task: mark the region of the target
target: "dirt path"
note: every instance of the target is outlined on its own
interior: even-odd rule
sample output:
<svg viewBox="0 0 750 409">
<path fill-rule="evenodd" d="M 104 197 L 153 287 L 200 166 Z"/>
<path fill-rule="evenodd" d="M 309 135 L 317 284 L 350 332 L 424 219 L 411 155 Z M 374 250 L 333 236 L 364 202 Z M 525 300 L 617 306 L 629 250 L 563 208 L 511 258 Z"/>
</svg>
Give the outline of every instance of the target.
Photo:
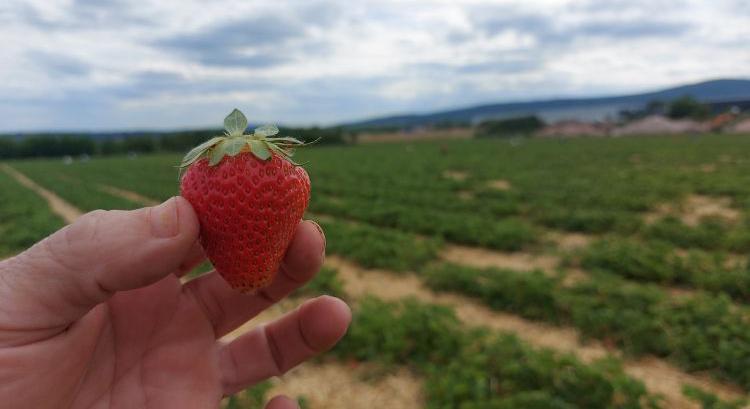
<svg viewBox="0 0 750 409">
<path fill-rule="evenodd" d="M 475 247 L 471 247 L 456 245 L 446 245 L 441 252 L 440 256 L 443 260 L 459 264 L 480 268 L 486 268 L 491 267 L 503 269 L 524 270 L 532 270 L 536 269 L 547 270 L 554 270 L 559 262 L 558 258 L 551 255 L 523 253 L 519 252 L 515 253 L 508 253 Z"/>
<path fill-rule="evenodd" d="M 421 380 L 405 368 L 375 379 L 367 380 L 368 365 L 351 366 L 341 362 L 327 362 L 320 364 L 309 364 L 300 366 L 282 377 L 274 380 L 274 385 L 268 395 L 285 394 L 293 398 L 304 397 L 309 409 L 389 408 L 398 409 L 416 409 L 425 407 Z"/>
<path fill-rule="evenodd" d="M 567 252 L 572 251 L 586 247 L 590 242 L 596 238 L 595 236 L 578 233 L 555 231 L 550 231 L 546 236 L 555 244 L 558 249 Z"/>
<path fill-rule="evenodd" d="M 23 174 L 6 164 L 1 164 L 0 168 L 11 176 L 22 185 L 32 190 L 46 200 L 52 212 L 58 215 L 67 223 L 71 223 L 81 216 L 82 212 L 52 192 L 42 187 Z"/>
<path fill-rule="evenodd" d="M 348 294 L 356 299 L 368 294 L 391 300 L 412 296 L 424 301 L 451 306 L 455 309 L 457 316 L 466 324 L 513 332 L 529 344 L 568 353 L 572 353 L 587 362 L 612 354 L 617 355 L 617 351 L 605 348 L 602 344 L 597 342 L 581 343 L 579 335 L 574 329 L 557 327 L 530 321 L 509 314 L 499 313 L 481 305 L 468 298 L 449 294 L 437 294 L 428 289 L 414 275 L 361 268 L 352 263 L 338 257 L 333 256 L 328 258 L 327 263 L 338 269 Z M 742 391 L 738 388 L 722 384 L 707 377 L 688 374 L 656 357 L 625 361 L 625 371 L 632 376 L 643 381 L 650 391 L 661 394 L 665 397 L 668 407 L 695 408 L 700 407 L 682 395 L 682 384 L 689 384 L 709 390 L 724 398 L 735 398 L 743 396 Z"/>
<path fill-rule="evenodd" d="M 732 207 L 732 199 L 729 197 L 721 197 L 692 194 L 680 202 L 672 203 L 663 203 L 657 206 L 652 210 L 644 215 L 644 221 L 648 224 L 652 224 L 664 217 L 670 215 L 676 216 L 683 221 L 686 225 L 694 227 L 698 225 L 703 218 L 709 217 L 713 217 L 721 219 L 731 224 L 735 224 L 739 222 L 741 218 L 741 213 L 736 209 Z"/>
<path fill-rule="evenodd" d="M 108 185 L 101 185 L 97 185 L 98 189 L 108 194 L 128 200 L 132 202 L 140 204 L 146 206 L 157 206 L 160 202 L 158 201 L 139 194 L 135 192 L 123 189 Z"/>
</svg>

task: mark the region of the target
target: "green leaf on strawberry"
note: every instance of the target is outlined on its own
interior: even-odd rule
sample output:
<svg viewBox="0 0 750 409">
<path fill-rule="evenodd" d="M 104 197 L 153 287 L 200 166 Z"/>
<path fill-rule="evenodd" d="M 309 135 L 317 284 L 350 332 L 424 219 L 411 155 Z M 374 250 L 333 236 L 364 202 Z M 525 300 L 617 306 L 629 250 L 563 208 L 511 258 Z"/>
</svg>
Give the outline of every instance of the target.
<svg viewBox="0 0 750 409">
<path fill-rule="evenodd" d="M 247 146 L 247 140 L 243 138 L 233 137 L 226 140 L 221 143 L 226 154 L 230 156 L 235 156 L 240 153 L 245 146 Z"/>
<path fill-rule="evenodd" d="M 254 134 L 263 136 L 268 137 L 275 135 L 279 133 L 279 129 L 274 125 L 264 125 L 260 127 L 259 127 L 254 130 Z"/>
<path fill-rule="evenodd" d="M 224 120 L 224 127 L 230 137 L 233 136 L 241 136 L 247 128 L 248 124 L 247 118 L 245 116 L 242 112 L 235 108 Z"/>
<path fill-rule="evenodd" d="M 274 155 L 279 156 L 292 164 L 297 165 L 291 158 L 293 153 L 292 149 L 299 146 L 303 146 L 307 144 L 293 137 L 273 137 L 279 133 L 279 129 L 273 125 L 264 125 L 256 128 L 252 134 L 245 134 L 248 124 L 247 119 L 243 113 L 235 108 L 224 120 L 225 135 L 214 137 L 189 151 L 183 159 L 179 167 L 181 177 L 182 171 L 202 158 L 208 158 L 209 166 L 216 166 L 226 157 L 234 157 L 247 149 L 256 157 L 264 161 L 270 160 Z"/>
<path fill-rule="evenodd" d="M 262 160 L 267 160 L 271 158 L 272 154 L 267 145 L 263 141 L 257 140 L 249 140 L 249 144 L 251 152 L 257 157 Z"/>
</svg>

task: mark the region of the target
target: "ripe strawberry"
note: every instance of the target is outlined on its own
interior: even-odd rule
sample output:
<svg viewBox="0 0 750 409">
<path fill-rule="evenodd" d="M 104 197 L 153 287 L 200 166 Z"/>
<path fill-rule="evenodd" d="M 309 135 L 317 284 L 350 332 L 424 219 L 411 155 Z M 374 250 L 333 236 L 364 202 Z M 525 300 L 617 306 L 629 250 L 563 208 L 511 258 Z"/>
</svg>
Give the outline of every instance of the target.
<svg viewBox="0 0 750 409">
<path fill-rule="evenodd" d="M 308 204 L 310 195 L 310 180 L 305 170 L 291 161 L 291 148 L 304 144 L 293 138 L 271 137 L 279 132 L 275 126 L 259 127 L 250 135 L 243 134 L 248 124 L 245 116 L 236 109 L 224 120 L 226 135 L 213 138 L 190 151 L 182 161 L 181 168 L 188 168 L 181 182 L 181 193 L 194 207 L 201 225 L 200 240 L 209 260 L 231 287 L 242 292 L 253 292 L 266 286 L 273 280 L 288 246 Z"/>
</svg>

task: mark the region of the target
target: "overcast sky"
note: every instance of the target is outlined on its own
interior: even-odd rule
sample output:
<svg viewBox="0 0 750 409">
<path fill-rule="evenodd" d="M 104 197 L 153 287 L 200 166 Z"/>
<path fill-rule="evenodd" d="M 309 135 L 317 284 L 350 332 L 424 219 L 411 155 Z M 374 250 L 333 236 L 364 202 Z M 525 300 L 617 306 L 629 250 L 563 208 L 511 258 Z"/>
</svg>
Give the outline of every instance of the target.
<svg viewBox="0 0 750 409">
<path fill-rule="evenodd" d="M 86 0 L 1 0 L 0 5 L 0 131 L 71 129 L 103 130 L 216 126 L 235 105 L 246 113 L 252 123 L 327 124 L 394 113 L 427 111 L 489 102 L 528 100 L 540 97 L 601 95 L 634 92 L 721 77 L 750 78 L 750 1 L 745 0 L 467 1 L 410 1 L 302 0 L 298 1 Z"/>
</svg>

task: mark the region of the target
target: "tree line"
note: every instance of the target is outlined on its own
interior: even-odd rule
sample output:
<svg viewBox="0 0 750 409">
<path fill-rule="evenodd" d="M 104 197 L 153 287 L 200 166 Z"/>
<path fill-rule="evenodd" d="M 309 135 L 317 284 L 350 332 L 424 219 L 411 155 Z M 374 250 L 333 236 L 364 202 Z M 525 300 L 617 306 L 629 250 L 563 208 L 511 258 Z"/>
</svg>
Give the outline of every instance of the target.
<svg viewBox="0 0 750 409">
<path fill-rule="evenodd" d="M 10 135 L 0 136 L 0 159 L 94 155 L 112 155 L 138 153 L 167 152 L 184 152 L 214 136 L 220 135 L 222 131 L 218 129 L 194 130 L 186 131 L 99 135 L 62 133 L 29 134 L 16 136 Z M 280 128 L 280 135 L 295 137 L 305 142 L 317 141 L 316 144 L 343 144 L 347 138 L 343 128 L 313 128 Z"/>
</svg>

